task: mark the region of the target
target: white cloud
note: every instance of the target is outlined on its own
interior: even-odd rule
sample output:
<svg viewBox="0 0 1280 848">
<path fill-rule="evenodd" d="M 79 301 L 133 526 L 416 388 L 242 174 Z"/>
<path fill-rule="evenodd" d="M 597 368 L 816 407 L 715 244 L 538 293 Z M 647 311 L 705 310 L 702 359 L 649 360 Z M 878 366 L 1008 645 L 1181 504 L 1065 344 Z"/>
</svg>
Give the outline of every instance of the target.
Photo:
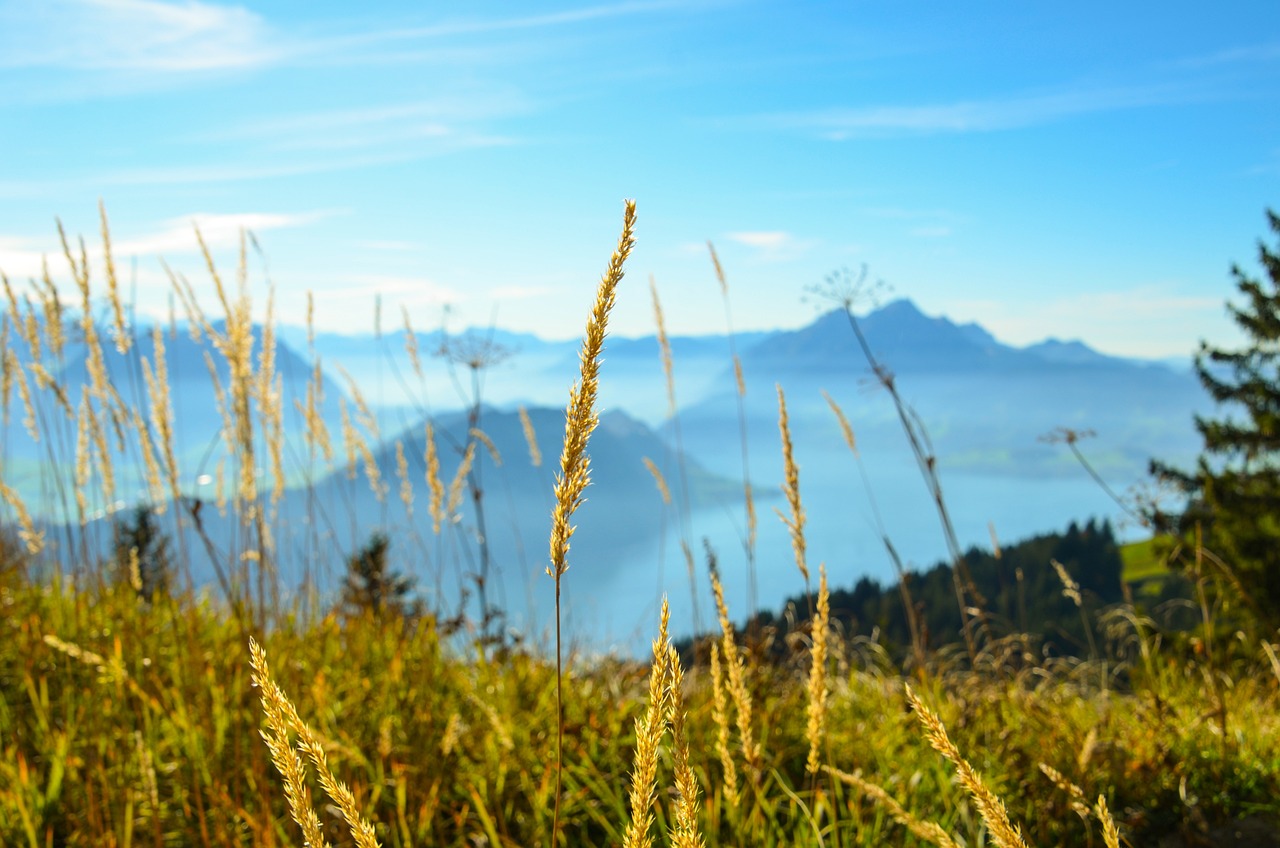
<svg viewBox="0 0 1280 848">
<path fill-rule="evenodd" d="M 192 252 L 199 249 L 194 231 L 199 230 L 201 236 L 211 250 L 238 246 L 241 231 L 249 231 L 258 234 L 275 229 L 300 227 L 330 216 L 332 212 L 315 211 L 306 213 L 285 214 L 281 213 L 241 213 L 219 214 L 196 213 L 166 222 L 161 229 L 144 235 L 113 242 L 113 253 L 120 255 L 133 255 L 148 256 Z"/>
<path fill-rule="evenodd" d="M 162 256 L 194 255 L 200 249 L 194 233 L 197 227 L 211 252 L 238 247 L 241 230 L 260 234 L 271 230 L 304 226 L 332 215 L 329 210 L 302 213 L 267 213 L 259 212 L 218 214 L 196 213 L 167 221 L 151 231 L 121 237 L 119 229 L 112 228 L 112 254 L 117 263 L 129 257 L 152 259 Z M 67 274 L 61 246 L 55 238 L 40 242 L 33 239 L 11 236 L 0 236 L 0 270 L 13 280 L 22 280 L 41 276 L 43 260 L 47 257 L 55 284 Z M 96 238 L 86 237 L 87 256 L 94 265 L 100 264 L 103 257 L 102 245 Z M 153 282 L 167 286 L 168 280 L 159 275 Z"/>
<path fill-rule="evenodd" d="M 818 243 L 813 239 L 801 239 L 786 231 L 739 231 L 726 234 L 726 240 L 755 250 L 758 258 L 768 261 L 780 261 L 795 258 L 807 252 Z"/>
<path fill-rule="evenodd" d="M 283 55 L 270 29 L 259 15 L 238 6 L 219 6 L 194 0 L 178 3 L 155 0 L 11 0 L 0 5 L 0 68 L 55 68 L 89 70 L 188 72 L 252 68 L 273 62 Z"/>
<path fill-rule="evenodd" d="M 432 149 L 451 150 L 512 144 L 512 139 L 476 128 L 484 121 L 530 113 L 533 107 L 522 94 L 506 86 L 460 86 L 453 94 L 425 100 L 368 107 L 329 110 L 279 116 L 206 132 L 196 137 L 200 141 L 256 141 L 274 150 L 341 150 L 365 148 L 383 148 L 402 143 L 410 143 L 420 150 L 425 142 L 432 143 Z"/>
<path fill-rule="evenodd" d="M 810 131 L 822 138 L 838 141 L 854 138 L 1000 131 L 1048 123 L 1085 114 L 1122 110 L 1183 101 L 1193 96 L 1187 91 L 1167 86 L 1148 86 L 1099 89 L 1073 89 L 1026 95 L 967 100 L 938 104 L 841 107 L 761 115 L 743 119 L 747 125 Z"/>
<path fill-rule="evenodd" d="M 410 307 L 417 305 L 436 305 L 456 303 L 464 299 L 455 289 L 426 277 L 387 275 L 362 275 L 349 278 L 349 284 L 320 289 L 324 301 L 355 300 L 365 304 L 370 304 L 374 295 L 395 295 L 395 302 Z"/>
</svg>

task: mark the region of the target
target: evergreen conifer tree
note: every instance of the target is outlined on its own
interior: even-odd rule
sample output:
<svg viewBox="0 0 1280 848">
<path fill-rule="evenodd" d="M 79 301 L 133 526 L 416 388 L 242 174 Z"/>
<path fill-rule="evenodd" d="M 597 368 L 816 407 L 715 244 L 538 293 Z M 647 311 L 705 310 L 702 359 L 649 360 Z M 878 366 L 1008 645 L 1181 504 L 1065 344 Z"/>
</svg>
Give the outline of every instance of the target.
<svg viewBox="0 0 1280 848">
<path fill-rule="evenodd" d="M 376 617 L 410 617 L 419 613 L 419 607 L 409 598 L 416 582 L 413 578 L 391 570 L 388 561 L 390 541 L 386 534 L 376 531 L 363 547 L 347 559 L 347 572 L 342 589 L 342 605 L 352 614 L 371 613 Z"/>
<path fill-rule="evenodd" d="M 1272 249 L 1262 242 L 1258 246 L 1265 279 L 1252 277 L 1236 265 L 1230 271 L 1244 302 L 1226 304 L 1231 316 L 1248 340 L 1240 349 L 1219 348 L 1202 342 L 1195 366 L 1202 384 L 1221 408 L 1216 417 L 1196 416 L 1195 425 L 1203 440 L 1204 448 L 1193 471 L 1185 471 L 1154 461 L 1151 470 L 1162 479 L 1177 484 L 1191 499 L 1181 516 L 1154 515 L 1157 529 L 1189 532 L 1200 525 L 1206 547 L 1225 561 L 1240 585 L 1244 599 L 1269 627 L 1280 625 L 1280 216 L 1268 211 L 1269 225 L 1278 242 Z"/>
</svg>

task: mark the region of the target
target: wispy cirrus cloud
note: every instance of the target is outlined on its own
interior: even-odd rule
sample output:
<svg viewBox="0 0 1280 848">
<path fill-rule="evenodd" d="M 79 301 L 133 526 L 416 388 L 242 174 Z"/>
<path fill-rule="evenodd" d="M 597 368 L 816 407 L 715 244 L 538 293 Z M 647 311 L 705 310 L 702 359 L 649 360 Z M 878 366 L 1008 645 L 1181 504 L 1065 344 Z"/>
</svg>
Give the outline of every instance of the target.
<svg viewBox="0 0 1280 848">
<path fill-rule="evenodd" d="M 530 113 L 535 109 L 530 100 L 511 86 L 471 86 L 461 87 L 449 94 L 415 101 L 294 113 L 247 121 L 194 134 L 191 139 L 204 142 L 240 141 L 257 143 L 269 150 L 339 150 L 389 148 L 410 142 L 415 150 L 432 149 L 441 151 L 512 144 L 514 139 L 485 129 L 488 122 Z"/>
<path fill-rule="evenodd" d="M 463 18 L 423 25 L 371 28 L 363 32 L 332 34 L 288 30 L 271 24 L 264 16 L 241 5 L 223 5 L 197 0 L 0 0 L 0 68 L 36 68 L 91 71 L 127 71 L 202 72 L 250 69 L 285 63 L 342 63 L 365 60 L 381 63 L 387 61 L 386 45 L 434 41 L 451 37 L 570 26 L 608 19 L 650 14 L 689 6 L 678 0 L 626 0 L 534 14 Z M 435 53 L 409 53 L 399 58 L 432 58 Z M 482 53 L 497 59 L 500 54 Z"/>
<path fill-rule="evenodd" d="M 150 71 L 187 72 L 253 68 L 280 60 L 284 52 L 274 32 L 261 16 L 240 6 L 222 6 L 196 0 L 178 3 L 155 0 L 10 0 L 0 5 L 0 68 L 53 68 L 95 71 Z"/>
<path fill-rule="evenodd" d="M 1186 101 L 1201 96 L 1183 87 L 1161 85 L 1112 88 L 1069 89 L 1042 93 L 914 105 L 873 105 L 772 113 L 733 119 L 729 122 L 752 127 L 804 131 L 835 142 L 857 138 L 913 135 L 954 134 L 1003 131 L 1054 122 L 1083 115 L 1132 109 Z"/>
<path fill-rule="evenodd" d="M 800 238 L 789 232 L 783 231 L 738 231 L 725 234 L 725 240 L 755 250 L 757 258 L 766 261 L 785 261 L 802 255 L 818 244 L 817 240 Z"/>
<path fill-rule="evenodd" d="M 373 295 L 395 296 L 395 301 L 406 306 L 452 304 L 462 301 L 463 297 L 456 289 L 427 277 L 412 276 L 363 274 L 349 279 L 349 283 L 324 288 L 324 300 L 356 301 L 363 305 L 368 305 Z"/>
<path fill-rule="evenodd" d="M 258 235 L 273 230 L 302 227 L 335 215 L 333 210 L 317 210 L 303 213 L 278 213 L 256 212 L 212 214 L 199 212 L 165 221 L 144 232 L 126 235 L 113 233 L 112 252 L 115 257 L 137 256 L 144 257 L 192 255 L 200 250 L 195 233 L 198 229 L 207 246 L 215 251 L 238 246 L 241 231 L 250 231 Z M 0 270 L 11 278 L 22 279 L 40 276 L 47 256 L 55 276 L 63 271 L 62 248 L 54 237 L 46 241 L 14 236 L 0 236 Z M 100 261 L 103 254 L 100 243 L 87 239 L 87 253 L 91 261 Z"/>
</svg>

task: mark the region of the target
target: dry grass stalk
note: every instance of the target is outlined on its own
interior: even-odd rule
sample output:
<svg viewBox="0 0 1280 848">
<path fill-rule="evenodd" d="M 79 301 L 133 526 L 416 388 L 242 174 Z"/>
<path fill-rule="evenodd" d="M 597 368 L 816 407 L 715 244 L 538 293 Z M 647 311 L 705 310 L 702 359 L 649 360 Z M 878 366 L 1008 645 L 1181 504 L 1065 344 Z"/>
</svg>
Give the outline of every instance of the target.
<svg viewBox="0 0 1280 848">
<path fill-rule="evenodd" d="M 674 380 L 672 352 L 669 339 L 665 329 L 664 317 L 654 277 L 650 274 L 649 283 L 662 364 L 665 378 L 668 402 L 668 415 L 675 415 L 677 407 Z"/>
<path fill-rule="evenodd" d="M 258 375 L 255 390 L 258 399 L 260 423 L 271 463 L 273 485 L 271 501 L 273 505 L 278 502 L 285 489 L 285 476 L 283 466 L 283 391 L 278 382 L 282 375 L 278 374 L 275 367 L 276 347 L 274 315 L 274 285 L 269 290 L 265 317 L 262 329 Z"/>
<path fill-rule="evenodd" d="M 107 287 L 107 295 L 113 316 L 113 333 L 116 349 L 121 354 L 127 353 L 131 345 L 131 334 L 127 331 L 123 306 L 119 293 L 118 281 L 112 256 L 109 229 L 104 203 L 100 199 L 99 206 L 101 228 L 104 250 L 103 255 Z"/>
<path fill-rule="evenodd" d="M 43 351 L 40 339 L 39 322 L 37 318 L 35 309 L 28 295 L 24 294 L 24 302 L 26 306 L 25 329 L 33 362 L 38 364 L 41 360 Z"/>
<path fill-rule="evenodd" d="M 1120 835 L 1116 824 L 1107 806 L 1104 796 L 1099 795 L 1095 808 L 1095 812 L 1102 826 L 1104 839 L 1107 848 L 1120 848 Z"/>
<path fill-rule="evenodd" d="M 139 440 L 139 448 L 143 458 L 147 487 L 153 503 L 157 504 L 158 512 L 163 513 L 167 508 L 167 504 L 160 466 L 147 424 L 142 418 L 140 413 L 134 410 L 134 428 Z"/>
<path fill-rule="evenodd" d="M 3 286 L 7 300 L 9 305 L 8 314 L 18 327 L 20 332 L 25 332 L 25 325 L 22 319 L 21 312 L 16 295 L 12 287 L 10 280 L 4 272 L 0 270 L 0 286 Z"/>
<path fill-rule="evenodd" d="M 854 432 L 843 410 L 830 395 L 823 389 L 822 394 L 836 417 L 845 441 L 847 445 L 856 458 L 860 456 L 858 450 Z"/>
<path fill-rule="evenodd" d="M 661 614 L 659 636 L 652 644 L 653 660 L 648 685 L 648 704 L 643 715 L 636 720 L 636 745 L 629 798 L 631 815 L 623 840 L 623 848 L 649 848 L 653 843 L 650 833 L 653 822 L 653 808 L 657 793 L 657 772 L 660 745 L 668 712 L 667 701 L 670 690 L 668 677 L 670 672 L 667 659 L 669 607 L 664 597 Z"/>
<path fill-rule="evenodd" d="M 33 555 L 39 554 L 44 546 L 44 531 L 37 531 L 25 504 L 16 491 L 11 488 L 0 479 L 0 499 L 12 509 L 18 515 L 19 529 L 19 538 L 26 546 L 29 553 Z"/>
<path fill-rule="evenodd" d="M 717 727 L 716 750 L 722 766 L 722 785 L 725 801 L 730 810 L 737 810 L 740 800 L 739 795 L 737 769 L 730 747 L 731 730 L 725 677 L 719 645 L 714 642 L 711 646 L 710 671 L 713 693 L 713 720 Z"/>
<path fill-rule="evenodd" d="M 9 345 L 10 326 L 8 316 L 4 315 L 2 321 L 3 325 L 0 329 L 0 406 L 3 425 L 7 430 L 10 419 L 10 404 L 17 359 Z"/>
<path fill-rule="evenodd" d="M 1062 564 L 1055 559 L 1051 559 L 1051 564 L 1060 580 L 1063 586 L 1063 596 L 1072 601 L 1077 607 L 1081 607 L 1082 603 L 1082 598 L 1079 584 L 1075 582 Z"/>
<path fill-rule="evenodd" d="M 741 746 L 745 761 L 753 774 L 758 774 L 762 766 L 761 752 L 752 727 L 753 711 L 751 696 L 745 682 L 744 672 L 745 662 L 739 653 L 732 623 L 729 617 L 717 569 L 713 567 L 709 572 L 722 633 L 721 646 L 730 696 L 734 704 Z"/>
<path fill-rule="evenodd" d="M 793 550 L 798 568 L 808 587 L 810 579 L 806 558 L 806 544 L 804 535 L 805 515 L 800 495 L 798 467 L 794 459 L 792 442 L 784 393 L 780 385 L 776 386 L 779 404 L 779 427 L 781 436 L 784 462 L 784 481 L 782 490 L 787 500 L 790 512 L 790 517 L 780 515 L 790 532 Z"/>
<path fill-rule="evenodd" d="M 445 515 L 450 521 L 457 515 L 462 503 L 463 494 L 465 481 L 471 470 L 475 455 L 475 442 L 469 442 L 461 461 L 449 486 Z"/>
<path fill-rule="evenodd" d="M 151 423 L 154 427 L 164 459 L 167 476 L 175 504 L 181 497 L 176 456 L 174 452 L 173 413 L 169 391 L 169 379 L 162 331 L 158 325 L 153 328 L 154 372 L 147 360 L 143 358 L 143 370 L 149 398 Z"/>
<path fill-rule="evenodd" d="M 443 509 L 445 490 L 440 474 L 439 459 L 434 434 L 433 426 L 429 421 L 426 426 L 425 449 L 426 480 L 429 492 L 429 513 L 432 519 L 434 533 L 439 534 L 443 518 Z"/>
<path fill-rule="evenodd" d="M 648 470 L 654 478 L 657 487 L 664 505 L 669 505 L 671 502 L 671 494 L 664 475 L 654 462 L 648 457 L 643 457 L 642 460 Z"/>
<path fill-rule="evenodd" d="M 303 413 L 305 424 L 304 437 L 309 449 L 314 452 L 318 447 L 327 463 L 332 463 L 333 453 L 330 434 L 320 410 L 324 398 L 323 387 L 323 374 L 319 357 L 313 363 L 312 377 L 308 382 L 306 389 L 306 402 L 305 409 L 295 397 L 295 406 Z"/>
<path fill-rule="evenodd" d="M 1083 790 L 1060 772 L 1045 763 L 1040 763 L 1039 768 L 1054 785 L 1067 794 L 1071 809 L 1083 818 L 1088 819 L 1090 812 Z"/>
<path fill-rule="evenodd" d="M 240 239 L 238 272 L 239 294 L 234 302 L 229 299 L 208 247 L 197 227 L 195 235 L 225 314 L 225 332 L 215 334 L 209 328 L 210 337 L 229 367 L 230 412 L 233 423 L 234 439 L 228 441 L 228 450 L 239 458 L 240 479 L 237 498 L 240 504 L 253 505 L 257 500 L 256 468 L 251 411 L 251 403 L 256 384 L 252 374 L 252 350 L 254 345 L 250 299 L 245 289 L 247 255 L 243 231 Z M 242 517 L 248 521 L 253 511 L 251 507 Z"/>
<path fill-rule="evenodd" d="M 312 290 L 307 290 L 307 304 L 305 321 L 308 346 L 309 351 L 314 352 L 315 343 L 314 320 L 314 298 Z"/>
<path fill-rule="evenodd" d="M 397 475 L 400 482 L 400 498 L 405 508 L 407 517 L 412 518 L 413 508 L 413 486 L 409 479 L 407 459 L 404 450 L 403 440 L 397 439 L 395 445 L 396 449 Z"/>
<path fill-rule="evenodd" d="M 216 505 L 220 516 L 225 518 L 227 513 L 228 501 L 228 490 L 226 478 L 226 469 L 227 457 L 220 457 L 215 467 L 214 483 L 215 489 Z"/>
<path fill-rule="evenodd" d="M 1262 648 L 1269 661 L 1273 672 L 1278 682 L 1280 682 L 1280 658 L 1277 657 L 1276 646 L 1265 639 L 1262 640 Z"/>
<path fill-rule="evenodd" d="M 473 427 L 468 430 L 470 436 L 483 444 L 488 451 L 495 465 L 501 468 L 502 462 L 501 456 L 496 446 L 488 434 L 478 428 Z"/>
<path fill-rule="evenodd" d="M 976 770 L 961 754 L 949 738 L 944 724 L 920 699 L 908 684 L 905 688 L 907 698 L 918 718 L 932 747 L 950 761 L 956 767 L 961 783 L 973 798 L 995 844 L 1001 848 L 1027 848 L 1018 828 L 1010 822 L 1007 811 L 1003 803 L 985 784 Z"/>
<path fill-rule="evenodd" d="M 405 332 L 405 348 L 415 373 L 421 381 L 424 377 L 420 359 L 419 348 L 415 334 L 411 324 L 407 308 L 403 304 L 401 307 Z"/>
<path fill-rule="evenodd" d="M 141 593 L 143 589 L 143 583 L 141 575 L 141 567 L 139 553 L 137 546 L 132 546 L 129 551 L 129 578 L 130 584 L 136 593 Z"/>
<path fill-rule="evenodd" d="M 43 285 L 43 291 L 41 296 L 45 319 L 45 330 L 53 356 L 57 358 L 61 356 L 65 342 L 62 321 L 62 307 L 58 292 L 51 278 L 46 257 L 42 257 L 42 270 L 41 281 Z"/>
<path fill-rule="evenodd" d="M 71 658 L 86 665 L 95 667 L 101 672 L 107 673 L 113 664 L 107 659 L 93 651 L 82 647 L 74 643 L 67 642 L 52 634 L 46 634 L 41 638 L 45 644 Z"/>
<path fill-rule="evenodd" d="M 261 734 L 271 754 L 273 762 L 285 781 L 285 794 L 291 817 L 301 828 L 305 845 L 327 848 L 328 844 L 321 832 L 321 825 L 313 807 L 305 778 L 305 769 L 302 759 L 289 740 L 291 725 L 288 717 L 293 711 L 291 702 L 271 677 L 265 653 L 251 637 L 250 644 L 253 683 L 259 690 L 267 727 Z"/>
<path fill-rule="evenodd" d="M 111 458 L 105 431 L 96 413 L 91 399 L 85 406 L 88 413 L 89 431 L 95 446 L 97 457 L 97 468 L 102 481 L 101 491 L 104 507 L 109 507 L 114 500 L 115 485 L 114 468 Z"/>
<path fill-rule="evenodd" d="M 676 848 L 702 848 L 703 842 L 698 826 L 699 790 L 697 778 L 689 764 L 688 738 L 685 725 L 686 719 L 682 692 L 683 674 L 677 650 L 668 640 L 666 646 L 668 720 L 672 735 L 672 752 L 675 795 L 674 827 L 671 831 L 671 843 Z"/>
<path fill-rule="evenodd" d="M 895 822 L 902 825 L 918 838 L 944 848 L 959 848 L 959 846 L 943 828 L 934 822 L 922 821 L 904 808 L 888 792 L 878 785 L 864 779 L 858 774 L 852 774 L 827 766 L 823 766 L 824 770 L 841 781 L 856 788 L 882 806 Z"/>
<path fill-rule="evenodd" d="M 522 429 L 529 451 L 531 465 L 535 467 L 541 467 L 542 457 L 538 444 L 535 431 L 529 414 L 525 406 L 521 405 L 518 409 L 518 413 L 521 423 Z"/>
<path fill-rule="evenodd" d="M 24 412 L 23 425 L 34 442 L 40 442 L 40 435 L 37 423 L 36 414 L 29 385 L 27 381 L 24 368 L 21 363 L 16 363 L 14 367 L 19 396 L 23 406 Z"/>
<path fill-rule="evenodd" d="M 377 419 L 368 405 L 356 381 L 341 365 L 335 365 L 337 369 L 344 378 L 358 413 L 360 423 L 376 442 L 380 435 L 380 431 Z"/>
<path fill-rule="evenodd" d="M 567 554 L 574 529 L 569 521 L 583 500 L 584 492 L 590 481 L 590 461 L 586 449 L 591 434 L 599 422 L 595 404 L 598 388 L 600 357 L 607 329 L 608 317 L 616 300 L 616 289 L 624 274 L 624 264 L 634 245 L 635 203 L 629 200 L 625 205 L 623 231 L 598 288 L 596 300 L 588 320 L 580 358 L 580 380 L 570 389 L 570 399 L 566 409 L 566 428 L 555 492 L 555 501 L 549 550 L 551 563 L 546 572 L 558 581 L 567 569 Z"/>
<path fill-rule="evenodd" d="M 830 621 L 830 599 L 825 564 L 820 564 L 820 580 L 817 604 L 817 614 L 812 623 L 811 667 L 808 683 L 807 717 L 806 734 L 809 745 L 807 772 L 815 776 L 819 770 L 822 742 L 825 732 L 828 695 L 827 688 L 827 670 L 828 636 Z"/>
<path fill-rule="evenodd" d="M 272 496 L 273 507 L 280 499 L 286 487 L 286 479 L 284 469 L 284 432 L 283 375 L 276 372 L 274 386 L 263 399 L 263 424 L 266 431 L 266 447 L 271 460 L 271 470 L 273 483 Z"/>
<path fill-rule="evenodd" d="M 555 501 L 549 545 L 549 564 L 545 571 L 554 579 L 555 603 L 557 743 L 556 748 L 556 784 L 552 831 L 553 844 L 558 835 L 563 773 L 563 672 L 561 618 L 561 580 L 568 567 L 567 556 L 574 527 L 569 521 L 583 500 L 584 492 L 590 481 L 590 462 L 586 450 L 590 435 L 598 424 L 598 414 L 595 408 L 598 385 L 600 361 L 609 315 L 616 300 L 616 290 L 623 277 L 625 262 L 634 245 L 635 203 L 629 199 L 625 203 L 623 228 L 616 248 L 598 287 L 596 300 L 588 320 L 580 356 L 580 379 L 571 388 L 566 413 L 565 433 L 555 491 Z"/>
<path fill-rule="evenodd" d="M 71 407 L 63 386 L 57 382 L 41 363 L 33 362 L 28 366 L 32 373 L 38 389 L 52 393 L 58 406 L 63 409 L 65 415 L 69 418 L 74 417 L 74 412 Z"/>
<path fill-rule="evenodd" d="M 77 416 L 77 437 L 75 458 L 74 491 L 80 527 L 84 527 L 87 522 L 87 499 L 86 494 L 91 477 L 89 389 L 82 385 L 81 401 Z M 150 463 L 155 464 L 154 456 Z M 155 473 L 158 478 L 158 465 Z"/>
<path fill-rule="evenodd" d="M 350 415 L 345 398 L 339 397 L 339 406 L 343 444 L 347 462 L 347 473 L 348 479 L 355 480 L 358 454 L 357 442 L 359 438 Z"/>
</svg>

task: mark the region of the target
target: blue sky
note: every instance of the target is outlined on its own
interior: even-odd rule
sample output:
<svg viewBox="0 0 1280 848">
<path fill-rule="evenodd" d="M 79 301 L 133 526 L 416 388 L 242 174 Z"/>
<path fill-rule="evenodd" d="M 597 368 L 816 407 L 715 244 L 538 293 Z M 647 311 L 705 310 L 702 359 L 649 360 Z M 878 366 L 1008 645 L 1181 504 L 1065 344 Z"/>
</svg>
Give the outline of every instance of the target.
<svg viewBox="0 0 1280 848">
<path fill-rule="evenodd" d="M 401 304 L 419 329 L 437 326 L 447 302 L 455 325 L 489 323 L 561 339 L 578 335 L 618 230 L 624 197 L 639 202 L 638 244 L 615 315 L 614 332 L 632 336 L 653 332 L 647 277 L 655 276 L 672 333 L 720 332 L 725 319 L 704 242 L 714 240 L 727 271 L 738 329 L 800 326 L 819 308 L 802 294 L 836 268 L 862 265 L 930 313 L 980 323 L 1016 345 L 1056 335 L 1129 356 L 1189 354 L 1201 337 L 1228 343 L 1237 338 L 1223 310 L 1233 260 L 1253 270 L 1266 207 L 1280 207 L 1280 8 L 1271 0 L 1248 3 L 824 3 L 699 0 L 536 4 L 288 2 L 245 4 L 143 0 L 0 0 L 0 269 L 19 281 L 39 271 L 41 254 L 57 252 L 55 217 L 96 244 L 98 198 L 106 201 L 118 263 L 135 270 L 139 311 L 166 315 L 169 296 L 159 257 L 187 272 L 212 306 L 190 228 L 197 221 L 230 274 L 239 229 L 252 229 L 265 251 L 283 320 L 300 322 L 308 289 L 315 291 L 320 327 L 372 330 L 375 292 L 381 292 L 385 327 L 398 325 Z"/>
</svg>

